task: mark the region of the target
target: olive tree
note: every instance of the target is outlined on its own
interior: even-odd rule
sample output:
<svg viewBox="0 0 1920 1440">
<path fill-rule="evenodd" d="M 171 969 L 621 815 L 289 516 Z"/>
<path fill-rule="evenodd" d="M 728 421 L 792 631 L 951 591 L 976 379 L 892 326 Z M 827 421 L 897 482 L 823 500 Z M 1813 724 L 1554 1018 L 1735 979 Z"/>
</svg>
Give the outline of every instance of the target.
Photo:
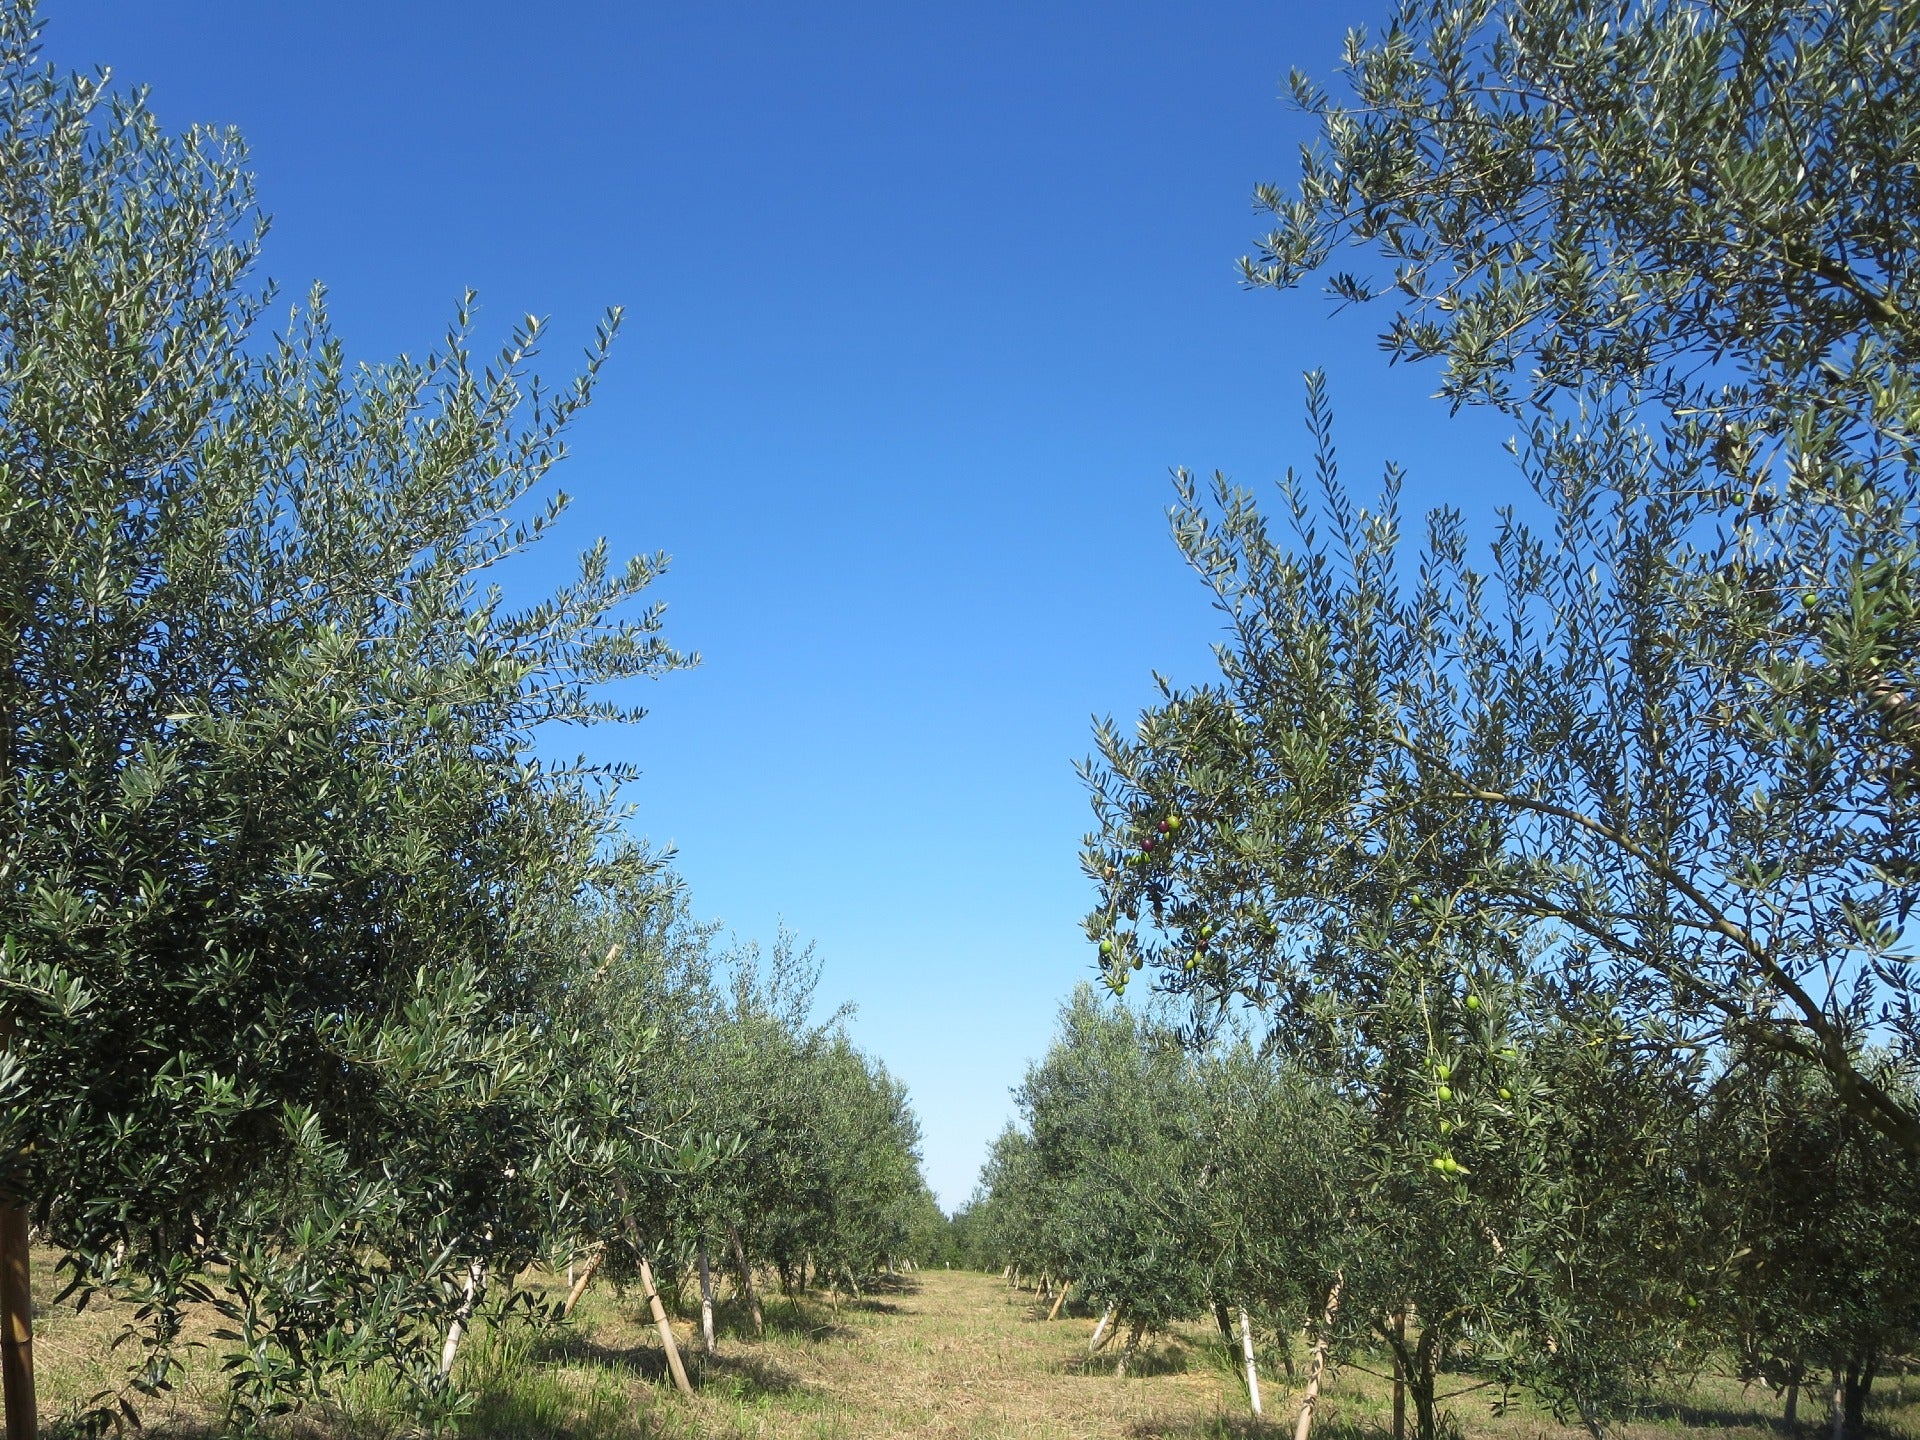
<svg viewBox="0 0 1920 1440">
<path fill-rule="evenodd" d="M 243 1420 L 283 1406 L 384 1347 L 433 1408 L 449 1397 L 433 1353 L 472 1306 L 479 1273 L 510 1274 L 535 1250 L 545 1166 L 567 1150 L 561 1091 L 574 1054 L 545 1024 L 579 957 L 569 943 L 568 908 L 652 861 L 615 838 L 611 774 L 540 763 L 530 747 L 542 725 L 633 718 L 593 693 L 604 682 L 663 674 L 685 663 L 635 601 L 661 569 L 658 556 L 615 567 L 597 546 L 551 598 L 517 609 L 486 581 L 495 566 L 541 539 L 565 501 L 537 499 L 591 390 L 618 317 L 608 317 L 577 380 L 549 391 L 530 373 L 542 327 L 530 319 L 487 364 L 474 355 L 467 302 L 441 345 L 421 358 L 350 367 L 317 292 L 272 335 L 259 330 L 271 291 L 251 285 L 262 230 L 238 138 L 198 130 L 169 138 L 140 98 L 41 66 L 32 5 L 0 7 L 0 569 L 1 973 L 10 1044 L 0 1068 L 5 1191 L 66 1251 L 71 1290 L 130 1289 L 145 1301 L 143 1390 L 165 1385 L 185 1302 L 216 1297 L 240 1346 L 235 1395 Z M 338 1257 L 372 1253 L 381 1263 L 342 1271 Z"/>
<path fill-rule="evenodd" d="M 1182 543 L 1235 620 L 1230 682 L 1300 734 L 1276 755 L 1275 784 L 1324 796 L 1319 824 L 1381 841 L 1373 821 L 1415 791 L 1459 849 L 1443 887 L 1605 954 L 1638 1003 L 1700 1039 L 1746 1037 L 1828 1069 L 1836 1100 L 1917 1151 L 1920 1122 L 1910 1102 L 1852 1063 L 1870 1026 L 1915 1039 L 1912 974 L 1899 929 L 1915 896 L 1916 676 L 1920 510 L 1915 488 L 1916 172 L 1908 159 L 1920 117 L 1920 16 L 1872 2 L 1485 0 L 1463 6 L 1410 0 L 1378 38 L 1349 37 L 1342 99 L 1297 75 L 1292 90 L 1320 127 L 1294 186 L 1257 192 L 1277 224 L 1244 268 L 1249 283 L 1286 289 L 1319 272 L 1340 302 L 1390 307 L 1382 342 L 1396 359 L 1441 361 L 1443 396 L 1511 411 L 1538 518 L 1503 520 L 1483 570 L 1469 566 L 1460 519 L 1436 516 L 1422 558 L 1395 572 L 1396 513 L 1289 493 L 1283 505 L 1297 545 L 1272 544 L 1249 499 L 1222 486 L 1213 518 L 1189 486 L 1177 512 Z M 1349 248 L 1372 258 L 1339 270 Z"/>
</svg>

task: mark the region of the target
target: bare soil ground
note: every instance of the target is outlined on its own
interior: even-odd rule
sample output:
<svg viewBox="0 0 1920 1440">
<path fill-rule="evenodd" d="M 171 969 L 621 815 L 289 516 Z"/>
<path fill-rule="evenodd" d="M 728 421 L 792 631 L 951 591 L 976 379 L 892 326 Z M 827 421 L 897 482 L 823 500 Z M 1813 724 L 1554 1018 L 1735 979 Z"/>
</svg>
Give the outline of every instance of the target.
<svg viewBox="0 0 1920 1440">
<path fill-rule="evenodd" d="M 1148 1344 L 1127 1380 L 1114 1379 L 1112 1346 L 1091 1362 L 1085 1352 L 1093 1321 L 1075 1310 L 1050 1323 L 1031 1292 L 1013 1292 L 996 1276 L 939 1271 L 918 1273 L 854 1301 L 814 1293 L 797 1302 L 769 1298 L 765 1338 L 752 1337 L 733 1304 L 723 1305 L 717 1354 L 699 1354 L 696 1322 L 676 1325 L 699 1394 L 683 1401 L 666 1380 L 663 1350 L 636 1294 L 595 1287 L 567 1326 L 548 1333 L 477 1334 L 462 1355 L 463 1376 L 481 1397 L 460 1431 L 474 1440 L 700 1440 L 923 1436 L 1076 1440 L 1080 1437 L 1173 1440 L 1291 1434 L 1299 1399 L 1278 1365 L 1277 1340 L 1269 1346 L 1261 1379 L 1268 1423 L 1253 1425 L 1236 1361 L 1211 1325 L 1185 1326 Z M 1669 1440 L 1679 1431 L 1731 1440 L 1781 1440 L 1778 1399 L 1770 1393 L 1709 1372 L 1617 1430 L 1618 1440 Z M 42 1414 L 50 1418 L 113 1381 L 116 1366 L 104 1349 L 125 1317 L 109 1311 L 80 1315 L 43 1308 L 37 1346 L 42 1376 Z M 1389 1388 L 1381 1378 L 1351 1366 L 1335 1374 L 1322 1395 L 1317 1440 L 1380 1440 L 1389 1428 Z M 1520 1399 L 1497 1415 L 1481 1389 L 1456 1396 L 1446 1406 L 1460 1435 L 1498 1440 L 1586 1440 Z M 288 1424 L 289 1437 L 397 1439 L 406 1429 L 371 1390 L 326 1413 L 310 1413 Z M 214 1359 L 208 1355 L 171 1404 L 143 1416 L 158 1435 L 207 1436 L 219 1433 Z M 1920 1437 L 1920 1381 L 1888 1376 L 1875 1397 L 1874 1426 L 1888 1437 Z M 565 1276 L 538 1280 L 558 1299 Z M 1819 1417 L 1818 1397 L 1807 1396 L 1802 1413 Z M 1808 1440 L 1824 1432 L 1810 1423 L 1800 1428 Z M 45 1305 L 51 1275 L 35 1287 Z"/>
</svg>

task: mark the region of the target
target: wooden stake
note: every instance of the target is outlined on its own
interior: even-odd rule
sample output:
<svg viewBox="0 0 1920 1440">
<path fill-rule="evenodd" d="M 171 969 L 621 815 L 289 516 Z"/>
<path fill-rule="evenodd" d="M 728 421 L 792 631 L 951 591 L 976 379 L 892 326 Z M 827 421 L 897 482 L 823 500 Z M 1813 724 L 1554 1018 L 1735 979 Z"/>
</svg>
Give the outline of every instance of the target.
<svg viewBox="0 0 1920 1440">
<path fill-rule="evenodd" d="M 1046 1318 L 1050 1323 L 1058 1316 L 1064 1304 L 1071 1286 L 1071 1280 L 1062 1283 L 1051 1308 Z"/>
<path fill-rule="evenodd" d="M 1309 1440 L 1313 1419 L 1323 1374 L 1331 1329 L 1337 1312 L 1345 1274 L 1339 1272 L 1328 1294 L 1323 1321 L 1316 1336 L 1309 1372 L 1309 1378 L 1295 1430 L 1295 1440 Z"/>
<path fill-rule="evenodd" d="M 682 1363 L 671 1325 L 656 1287 L 649 1261 L 636 1236 L 636 1251 L 639 1256 L 639 1272 L 645 1297 L 663 1345 L 672 1377 L 678 1390 L 686 1397 L 692 1398 L 694 1393 Z"/>
<path fill-rule="evenodd" d="M 743 1293 L 747 1299 L 756 1335 L 764 1335 L 765 1329 L 761 1303 L 753 1280 L 752 1269 L 747 1259 L 737 1228 L 729 1223 L 728 1232 L 733 1256 Z"/>
<path fill-rule="evenodd" d="M 594 1249 L 570 1288 L 562 1309 L 562 1318 L 569 1317 L 594 1278 L 604 1256 L 605 1248 L 603 1244 Z"/>
</svg>

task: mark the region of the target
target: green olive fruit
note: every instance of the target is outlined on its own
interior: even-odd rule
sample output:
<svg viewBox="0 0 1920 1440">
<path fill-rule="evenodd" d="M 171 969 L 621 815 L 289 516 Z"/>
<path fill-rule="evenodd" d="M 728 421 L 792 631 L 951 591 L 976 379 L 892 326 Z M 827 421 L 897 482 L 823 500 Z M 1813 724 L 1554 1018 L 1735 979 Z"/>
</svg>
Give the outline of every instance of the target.
<svg viewBox="0 0 1920 1440">
<path fill-rule="evenodd" d="M 1437 1157 L 1430 1163 L 1435 1170 L 1443 1172 L 1447 1169 L 1447 1160 L 1443 1157 Z"/>
<path fill-rule="evenodd" d="M 1453 1099 L 1453 1093 L 1451 1089 L 1448 1085 L 1443 1084 L 1438 1087 L 1437 1094 L 1440 1101 L 1444 1103 L 1449 1102 Z"/>
<path fill-rule="evenodd" d="M 1171 831 L 1179 829 L 1182 823 L 1182 819 L 1177 813 L 1169 816 L 1165 822 L 1166 828 Z"/>
<path fill-rule="evenodd" d="M 1450 1080 L 1452 1072 L 1451 1067 L 1445 1064 L 1436 1065 L 1436 1074 L 1441 1081 L 1445 1081 Z"/>
<path fill-rule="evenodd" d="M 1472 1010 L 1479 1010 L 1481 1003 L 1478 996 L 1470 994 L 1466 997 L 1465 1004 L 1467 1009 Z"/>
<path fill-rule="evenodd" d="M 1099 943 L 1099 950 L 1102 955 L 1110 955 L 1114 948 L 1112 938 L 1103 938 Z"/>
<path fill-rule="evenodd" d="M 1504 1101 L 1510 1101 L 1513 1097 L 1513 1093 L 1509 1088 L 1503 1087 L 1499 1091 L 1500 1098 Z"/>
<path fill-rule="evenodd" d="M 1136 956 L 1133 961 L 1132 968 L 1137 971 L 1143 969 L 1144 961 L 1142 957 Z"/>
</svg>

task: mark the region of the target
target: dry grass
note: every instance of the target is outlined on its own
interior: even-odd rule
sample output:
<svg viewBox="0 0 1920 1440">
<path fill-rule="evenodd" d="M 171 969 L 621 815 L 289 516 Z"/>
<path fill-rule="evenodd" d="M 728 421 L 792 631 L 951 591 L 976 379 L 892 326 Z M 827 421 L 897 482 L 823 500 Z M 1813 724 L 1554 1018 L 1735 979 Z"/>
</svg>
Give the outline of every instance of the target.
<svg viewBox="0 0 1920 1440">
<path fill-rule="evenodd" d="M 765 1339 L 743 1333 L 744 1316 L 725 1304 L 717 1355 L 698 1355 L 695 1325 L 677 1326 L 699 1394 L 683 1401 L 666 1381 L 663 1353 L 636 1295 L 591 1291 L 570 1325 L 550 1333 L 477 1334 L 462 1356 L 463 1378 L 480 1399 L 460 1430 L 474 1440 L 720 1440 L 724 1437 L 967 1437 L 1054 1440 L 1091 1436 L 1173 1440 L 1290 1434 L 1297 1405 L 1282 1374 L 1262 1375 L 1269 1425 L 1253 1427 L 1235 1362 L 1209 1324 L 1183 1327 L 1146 1347 L 1130 1379 L 1114 1380 L 1112 1347 L 1090 1365 L 1085 1353 L 1092 1322 L 1076 1313 L 1048 1324 L 1030 1294 L 1012 1292 L 995 1277 L 928 1271 L 851 1302 L 813 1294 L 796 1303 L 770 1298 Z M 50 1268 L 36 1275 L 43 1414 L 55 1415 L 116 1382 L 118 1372 L 104 1352 L 122 1316 L 49 1311 Z M 1617 1432 L 1620 1440 L 1669 1440 L 1676 1432 L 1710 1432 L 1719 1440 L 1779 1440 L 1777 1400 L 1725 1377 L 1706 1376 Z M 1320 1440 L 1374 1440 L 1388 1429 L 1390 1405 L 1386 1382 L 1353 1367 L 1334 1375 L 1324 1394 L 1316 1433 Z M 1501 1440 L 1585 1440 L 1521 1401 L 1495 1416 L 1483 1391 L 1459 1396 L 1446 1406 L 1463 1435 Z M 205 1435 L 217 1429 L 219 1388 L 207 1356 L 170 1405 L 143 1417 L 161 1435 Z M 401 1429 L 371 1386 L 329 1413 L 304 1416 L 290 1431 L 304 1437 L 395 1437 Z M 1872 1416 L 1882 1434 L 1920 1437 L 1920 1384 L 1887 1379 Z M 563 1279 L 536 1281 L 558 1299 Z"/>
</svg>

